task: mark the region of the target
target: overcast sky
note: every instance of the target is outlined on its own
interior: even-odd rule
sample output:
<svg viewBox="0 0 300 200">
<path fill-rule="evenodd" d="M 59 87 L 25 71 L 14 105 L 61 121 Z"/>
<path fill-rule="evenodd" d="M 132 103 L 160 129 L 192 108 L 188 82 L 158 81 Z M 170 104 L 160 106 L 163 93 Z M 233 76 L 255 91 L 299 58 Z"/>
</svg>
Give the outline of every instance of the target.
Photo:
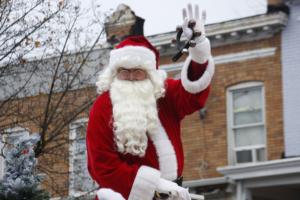
<svg viewBox="0 0 300 200">
<path fill-rule="evenodd" d="M 145 35 L 151 35 L 160 33 L 169 32 L 175 30 L 177 25 L 181 24 L 182 20 L 182 8 L 186 7 L 187 3 L 198 4 L 201 9 L 205 9 L 207 13 L 207 24 L 230 20 L 233 19 L 256 15 L 265 13 L 267 8 L 267 4 L 266 0 L 150 0 L 146 1 L 140 0 L 89 0 L 91 5 L 100 4 L 102 12 L 107 12 L 111 10 L 115 10 L 120 3 L 123 3 L 131 7 L 132 10 L 139 16 L 145 19 L 145 25 L 144 27 Z"/>
</svg>

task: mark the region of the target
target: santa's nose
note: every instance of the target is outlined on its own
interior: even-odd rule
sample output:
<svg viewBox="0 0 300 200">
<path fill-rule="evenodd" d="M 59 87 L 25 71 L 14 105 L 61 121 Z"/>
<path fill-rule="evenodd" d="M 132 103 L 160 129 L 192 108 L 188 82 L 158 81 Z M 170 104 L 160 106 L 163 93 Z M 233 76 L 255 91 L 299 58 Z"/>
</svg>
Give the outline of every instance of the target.
<svg viewBox="0 0 300 200">
<path fill-rule="evenodd" d="M 130 73 L 129 78 L 130 81 L 137 81 L 141 79 L 133 73 Z"/>
</svg>

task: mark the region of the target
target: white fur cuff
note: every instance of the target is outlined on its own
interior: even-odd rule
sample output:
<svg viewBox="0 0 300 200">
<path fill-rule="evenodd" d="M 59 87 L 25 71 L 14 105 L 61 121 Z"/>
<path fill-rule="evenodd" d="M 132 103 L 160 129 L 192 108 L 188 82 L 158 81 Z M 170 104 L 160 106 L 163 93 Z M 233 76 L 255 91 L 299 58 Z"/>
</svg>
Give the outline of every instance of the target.
<svg viewBox="0 0 300 200">
<path fill-rule="evenodd" d="M 97 191 L 97 196 L 99 200 L 125 200 L 125 198 L 119 193 L 107 188 L 102 188 Z"/>
<path fill-rule="evenodd" d="M 188 68 L 192 59 L 190 56 L 186 59 L 186 60 L 182 69 L 181 74 L 181 78 L 182 84 L 185 90 L 193 94 L 198 93 L 206 89 L 209 85 L 212 79 L 214 73 L 215 67 L 213 59 L 210 55 L 208 59 L 208 64 L 205 71 L 201 77 L 198 80 L 194 81 L 190 81 L 188 78 Z"/>
<path fill-rule="evenodd" d="M 199 38 L 199 40 L 196 40 L 196 46 L 192 48 L 191 46 L 189 49 L 189 54 L 192 59 L 193 60 L 198 63 L 202 64 L 202 63 L 206 62 L 211 55 L 211 51 L 210 42 L 206 37 L 202 38 Z"/>
<path fill-rule="evenodd" d="M 131 190 L 128 200 L 152 200 L 153 197 L 157 186 L 157 184 L 160 178 L 160 172 L 157 170 L 153 168 L 145 166 L 141 166 L 138 171 Z"/>
</svg>

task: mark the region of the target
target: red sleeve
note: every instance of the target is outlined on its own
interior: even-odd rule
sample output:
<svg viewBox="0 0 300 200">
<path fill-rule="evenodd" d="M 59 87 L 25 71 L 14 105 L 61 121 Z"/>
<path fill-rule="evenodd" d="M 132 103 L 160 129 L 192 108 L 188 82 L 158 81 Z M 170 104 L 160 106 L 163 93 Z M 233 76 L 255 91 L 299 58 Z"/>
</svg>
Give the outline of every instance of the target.
<svg viewBox="0 0 300 200">
<path fill-rule="evenodd" d="M 179 118 L 182 119 L 187 115 L 188 115 L 202 108 L 205 104 L 209 94 L 210 88 L 210 86 L 200 92 L 196 93 L 191 93 L 185 90 L 185 89 L 182 84 L 182 80 L 178 80 L 168 79 L 166 85 L 167 83 L 167 88 L 166 97 L 168 101 L 172 102 L 175 110 L 178 115 Z M 207 62 L 203 64 L 199 64 L 195 62 L 191 61 L 191 62 L 188 68 L 187 77 L 190 81 L 194 81 L 199 79 L 203 74 L 208 64 Z"/>
<path fill-rule="evenodd" d="M 87 145 L 88 163 L 88 169 L 92 178 L 103 188 L 109 188 L 120 193 L 126 199 L 128 199 L 129 195 L 133 196 L 137 193 L 141 193 L 140 189 L 135 188 L 136 183 L 141 184 L 140 180 L 149 174 L 154 173 L 154 176 L 159 177 L 161 174 L 157 174 L 155 169 L 146 169 L 134 164 L 130 165 L 120 159 L 118 152 L 115 150 L 112 130 L 110 126 L 110 110 L 100 101 L 96 101 L 91 110 L 88 124 L 86 141 Z M 153 188 L 153 192 L 154 194 L 155 184 L 149 185 L 141 183 L 144 187 Z M 153 197 L 152 192 L 148 195 Z M 149 184 L 153 182 L 149 181 Z"/>
</svg>

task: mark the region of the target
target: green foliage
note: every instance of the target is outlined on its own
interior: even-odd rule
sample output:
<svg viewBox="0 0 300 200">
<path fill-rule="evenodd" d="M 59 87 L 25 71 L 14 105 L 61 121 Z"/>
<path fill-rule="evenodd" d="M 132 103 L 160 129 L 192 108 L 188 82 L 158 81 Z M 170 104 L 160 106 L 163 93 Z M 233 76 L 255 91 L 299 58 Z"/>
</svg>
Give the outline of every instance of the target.
<svg viewBox="0 0 300 200">
<path fill-rule="evenodd" d="M 50 196 L 48 192 L 44 190 L 40 189 L 39 189 L 37 185 L 34 185 L 26 187 L 18 188 L 14 188 L 14 190 L 5 191 L 7 188 L 2 187 L 2 185 L 0 185 L 0 199 L 3 200 L 49 200 L 50 198 Z"/>
</svg>

